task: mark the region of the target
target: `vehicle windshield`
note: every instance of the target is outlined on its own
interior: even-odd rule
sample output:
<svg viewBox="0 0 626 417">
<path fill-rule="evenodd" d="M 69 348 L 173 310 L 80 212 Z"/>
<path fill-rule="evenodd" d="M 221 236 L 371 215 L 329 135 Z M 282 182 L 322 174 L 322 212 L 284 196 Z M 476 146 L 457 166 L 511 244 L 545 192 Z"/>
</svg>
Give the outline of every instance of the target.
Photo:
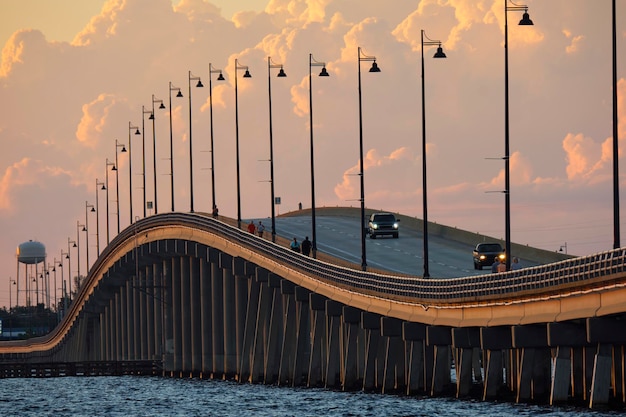
<svg viewBox="0 0 626 417">
<path fill-rule="evenodd" d="M 502 248 L 500 244 L 482 244 L 478 246 L 478 250 L 484 252 L 501 252 Z"/>
<path fill-rule="evenodd" d="M 373 220 L 376 222 L 395 222 L 395 216 L 392 214 L 382 214 L 380 215 L 375 215 Z"/>
</svg>

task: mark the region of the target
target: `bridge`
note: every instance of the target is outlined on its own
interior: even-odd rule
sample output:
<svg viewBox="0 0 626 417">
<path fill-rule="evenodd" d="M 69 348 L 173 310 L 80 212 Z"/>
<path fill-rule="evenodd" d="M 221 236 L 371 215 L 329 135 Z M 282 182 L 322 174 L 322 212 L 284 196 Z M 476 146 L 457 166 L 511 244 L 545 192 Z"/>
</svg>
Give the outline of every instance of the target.
<svg viewBox="0 0 626 417">
<path fill-rule="evenodd" d="M 166 213 L 141 219 L 115 237 L 98 258 L 62 321 L 48 336 L 0 343 L 0 365 L 91 363 L 159 363 L 162 375 L 236 380 L 241 382 L 433 396 L 450 395 L 488 400 L 499 398 L 520 402 L 571 403 L 593 407 L 626 403 L 626 377 L 624 315 L 626 308 L 626 248 L 501 273 L 448 278 L 433 278 L 359 270 L 320 254 L 316 260 L 289 250 L 285 243 L 275 243 L 241 230 L 226 219 L 197 213 Z"/>
</svg>

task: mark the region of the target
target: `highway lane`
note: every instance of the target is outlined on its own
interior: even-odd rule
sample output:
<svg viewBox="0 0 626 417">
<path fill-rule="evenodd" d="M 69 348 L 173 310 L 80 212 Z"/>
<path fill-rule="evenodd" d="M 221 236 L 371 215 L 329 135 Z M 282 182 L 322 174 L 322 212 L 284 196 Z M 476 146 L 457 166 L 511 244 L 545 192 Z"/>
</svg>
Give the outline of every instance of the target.
<svg viewBox="0 0 626 417">
<path fill-rule="evenodd" d="M 380 237 L 374 239 L 366 238 L 366 259 L 368 267 L 406 274 L 422 276 L 424 271 L 423 262 L 423 234 L 400 224 L 400 238 Z M 321 251 L 360 265 L 361 261 L 361 246 L 360 223 L 358 218 L 344 217 L 316 216 L 317 249 Z M 487 267 L 483 271 L 473 269 L 472 246 L 444 239 L 437 236 L 429 235 L 429 267 L 430 277 L 435 278 L 472 276 L 491 272 Z M 311 240 L 311 216 L 294 216 L 276 218 L 276 235 L 292 240 L 294 236 L 301 242 L 307 235 Z M 537 263 L 521 259 L 522 266 L 533 266 Z M 269 219 L 260 219 L 269 226 Z"/>
</svg>

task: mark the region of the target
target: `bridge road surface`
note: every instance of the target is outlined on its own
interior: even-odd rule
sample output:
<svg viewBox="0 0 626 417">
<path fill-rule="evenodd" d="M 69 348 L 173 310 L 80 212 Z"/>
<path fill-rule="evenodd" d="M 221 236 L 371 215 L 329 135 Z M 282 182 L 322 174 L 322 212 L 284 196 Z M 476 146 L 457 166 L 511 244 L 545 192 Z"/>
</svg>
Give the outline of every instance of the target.
<svg viewBox="0 0 626 417">
<path fill-rule="evenodd" d="M 400 222 L 400 232 L 398 240 L 388 236 L 371 239 L 366 236 L 366 260 L 368 267 L 393 272 L 423 276 L 423 233 L 404 227 Z M 350 217 L 316 216 L 316 234 L 318 250 L 359 265 L 361 264 L 361 240 L 359 219 Z M 429 248 L 429 272 L 431 278 L 451 278 L 490 273 L 490 267 L 483 270 L 475 270 L 473 266 L 472 253 L 473 247 L 429 234 L 428 244 Z M 291 217 L 276 218 L 276 234 L 290 240 L 296 237 L 300 243 L 308 235 L 310 240 L 312 233 L 310 216 L 295 216 Z M 536 266 L 536 262 L 520 259 L 522 267 Z M 269 219 L 260 219 L 267 224 Z"/>
</svg>

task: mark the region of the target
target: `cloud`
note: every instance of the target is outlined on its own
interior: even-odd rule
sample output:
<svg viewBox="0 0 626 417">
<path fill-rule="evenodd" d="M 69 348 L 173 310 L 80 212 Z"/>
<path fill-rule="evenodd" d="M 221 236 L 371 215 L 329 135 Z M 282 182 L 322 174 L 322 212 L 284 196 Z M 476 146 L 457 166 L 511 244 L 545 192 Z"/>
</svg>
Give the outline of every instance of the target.
<svg viewBox="0 0 626 417">
<path fill-rule="evenodd" d="M 565 37 L 571 40 L 569 45 L 566 46 L 565 50 L 567 54 L 573 54 L 580 51 L 581 45 L 585 39 L 585 35 L 581 35 L 573 36 L 569 30 L 565 29 L 564 28 L 563 33 Z"/>
<path fill-rule="evenodd" d="M 102 135 L 106 127 L 109 122 L 111 110 L 116 104 L 114 96 L 106 94 L 100 94 L 96 99 L 82 106 L 83 115 L 77 127 L 76 136 L 80 143 L 93 149 L 103 139 Z"/>
</svg>

